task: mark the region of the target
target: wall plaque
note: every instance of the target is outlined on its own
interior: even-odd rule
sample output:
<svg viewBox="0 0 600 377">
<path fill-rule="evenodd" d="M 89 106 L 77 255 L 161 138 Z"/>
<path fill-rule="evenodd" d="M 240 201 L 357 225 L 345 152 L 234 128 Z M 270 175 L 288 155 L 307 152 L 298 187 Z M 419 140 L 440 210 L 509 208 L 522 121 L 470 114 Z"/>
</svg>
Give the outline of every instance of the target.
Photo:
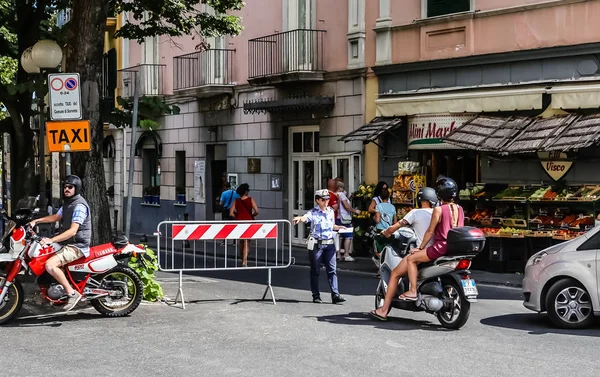
<svg viewBox="0 0 600 377">
<path fill-rule="evenodd" d="M 261 159 L 259 158 L 248 158 L 247 161 L 247 169 L 248 173 L 260 173 L 261 171 Z"/>
</svg>

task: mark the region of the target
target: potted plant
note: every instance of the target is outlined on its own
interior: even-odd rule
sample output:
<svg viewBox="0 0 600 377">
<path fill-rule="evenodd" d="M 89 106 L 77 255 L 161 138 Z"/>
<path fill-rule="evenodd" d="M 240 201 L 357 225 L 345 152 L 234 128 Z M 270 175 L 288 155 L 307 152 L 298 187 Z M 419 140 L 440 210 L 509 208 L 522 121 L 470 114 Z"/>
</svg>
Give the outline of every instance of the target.
<svg viewBox="0 0 600 377">
<path fill-rule="evenodd" d="M 176 186 L 176 202 L 180 204 L 184 204 L 186 203 L 185 194 L 185 187 L 183 186 Z"/>
<path fill-rule="evenodd" d="M 148 204 L 152 203 L 152 196 L 151 192 L 152 187 L 150 186 L 145 188 L 144 189 L 144 203 Z"/>
</svg>

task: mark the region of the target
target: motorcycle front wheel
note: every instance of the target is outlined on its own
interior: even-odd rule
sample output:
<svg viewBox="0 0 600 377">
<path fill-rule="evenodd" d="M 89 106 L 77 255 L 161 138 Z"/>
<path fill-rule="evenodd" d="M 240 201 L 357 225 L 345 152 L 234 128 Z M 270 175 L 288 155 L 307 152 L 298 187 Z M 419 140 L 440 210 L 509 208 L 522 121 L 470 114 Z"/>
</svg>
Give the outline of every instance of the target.
<svg viewBox="0 0 600 377">
<path fill-rule="evenodd" d="M 24 292 L 21 283 L 16 279 L 8 289 L 8 293 L 4 298 L 3 302 L 0 302 L 0 325 L 4 324 L 10 321 L 16 317 L 20 311 L 24 300 Z"/>
<path fill-rule="evenodd" d="M 453 329 L 457 330 L 464 326 L 468 319 L 470 314 L 470 303 L 464 296 L 461 289 L 456 282 L 448 280 L 443 282 L 443 300 L 453 302 L 450 309 L 446 305 L 436 314 L 439 321 L 444 328 Z"/>
<path fill-rule="evenodd" d="M 122 317 L 130 314 L 138 307 L 142 300 L 144 286 L 139 276 L 134 271 L 126 267 L 118 266 L 99 277 L 100 284 L 99 288 L 112 291 L 117 293 L 111 295 L 92 300 L 91 304 L 98 312 L 107 317 Z"/>
</svg>

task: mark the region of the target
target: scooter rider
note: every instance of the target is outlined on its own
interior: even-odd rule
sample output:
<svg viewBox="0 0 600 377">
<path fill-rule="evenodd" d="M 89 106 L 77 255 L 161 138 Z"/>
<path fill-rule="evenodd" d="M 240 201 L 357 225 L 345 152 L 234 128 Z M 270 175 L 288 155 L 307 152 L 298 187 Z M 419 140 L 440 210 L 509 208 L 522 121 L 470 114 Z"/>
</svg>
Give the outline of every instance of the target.
<svg viewBox="0 0 600 377">
<path fill-rule="evenodd" d="M 423 239 L 431 221 L 431 217 L 433 212 L 433 208 L 437 206 L 438 200 L 437 195 L 434 189 L 429 187 L 420 189 L 417 195 L 417 202 L 420 208 L 414 209 L 408 212 L 403 219 L 399 221 L 395 224 L 389 227 L 380 234 L 388 238 L 401 227 L 409 226 L 413 229 L 418 239 L 419 246 Z"/>
<path fill-rule="evenodd" d="M 81 196 L 82 182 L 77 175 L 70 175 L 65 178 L 63 189 L 64 203 L 56 214 L 34 220 L 30 223 L 31 227 L 41 223 L 53 223 L 57 221 L 61 221 L 60 233 L 52 238 L 43 238 L 40 244 L 45 245 L 59 243 L 63 247 L 54 255 L 45 263 L 46 271 L 58 281 L 64 288 L 68 296 L 68 302 L 65 307 L 66 312 L 72 310 L 82 298 L 81 294 L 73 289 L 69 283 L 61 267 L 78 259 L 89 256 L 92 232 L 90 209 L 85 199 Z"/>
<path fill-rule="evenodd" d="M 458 196 L 458 187 L 455 181 L 449 178 L 441 177 L 435 184 L 437 197 L 442 201 L 442 206 L 435 208 L 428 228 L 424 238 L 421 242 L 419 247 L 411 250 L 409 256 L 404 258 L 392 272 L 389 282 L 384 303 L 379 309 L 371 311 L 369 314 L 373 317 L 380 320 L 386 320 L 389 309 L 393 298 L 396 294 L 399 279 L 408 274 L 410 281 L 410 289 L 399 297 L 404 300 L 417 301 L 416 287 L 417 277 L 417 264 L 437 259 L 440 256 L 445 254 L 447 245 L 446 238 L 448 231 L 454 227 L 460 226 L 464 226 L 464 216 L 462 208 L 454 203 L 454 199 Z M 430 247 L 426 247 L 433 238 L 434 242 Z"/>
<path fill-rule="evenodd" d="M 334 210 L 328 206 L 330 195 L 328 189 L 323 189 L 315 191 L 315 202 L 318 204 L 303 216 L 294 217 L 293 222 L 294 225 L 300 222 L 311 222 L 311 233 L 308 241 L 307 248 L 309 252 L 310 266 L 310 278 L 313 303 L 319 304 L 323 302 L 320 297 L 319 284 L 319 272 L 321 268 L 321 264 L 324 264 L 328 277 L 332 298 L 334 304 L 342 303 L 346 301 L 339 293 L 337 276 L 336 271 L 336 252 L 334 242 L 335 231 L 347 228 L 344 226 L 335 224 Z"/>
</svg>

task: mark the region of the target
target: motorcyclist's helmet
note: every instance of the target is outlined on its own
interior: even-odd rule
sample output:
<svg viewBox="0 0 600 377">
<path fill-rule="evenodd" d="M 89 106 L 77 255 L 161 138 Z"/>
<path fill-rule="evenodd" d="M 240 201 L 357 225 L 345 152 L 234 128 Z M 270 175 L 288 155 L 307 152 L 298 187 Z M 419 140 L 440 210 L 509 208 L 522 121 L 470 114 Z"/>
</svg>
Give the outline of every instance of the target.
<svg viewBox="0 0 600 377">
<path fill-rule="evenodd" d="M 417 195 L 417 203 L 420 209 L 421 207 L 421 203 L 424 201 L 428 201 L 431 205 L 431 207 L 435 207 L 437 205 L 438 201 L 438 197 L 435 190 L 433 188 L 429 187 L 425 187 L 420 190 L 419 191 Z"/>
<path fill-rule="evenodd" d="M 64 184 L 67 185 L 67 184 L 72 185 L 75 187 L 75 194 L 73 195 L 77 195 L 81 193 L 82 189 L 82 182 L 80 178 L 76 175 L 68 175 L 65 179 Z"/>
<path fill-rule="evenodd" d="M 435 190 L 439 199 L 448 202 L 453 200 L 457 198 L 458 194 L 458 186 L 454 180 L 450 178 L 446 177 L 441 177 L 443 178 L 438 179 L 435 185 Z"/>
</svg>

